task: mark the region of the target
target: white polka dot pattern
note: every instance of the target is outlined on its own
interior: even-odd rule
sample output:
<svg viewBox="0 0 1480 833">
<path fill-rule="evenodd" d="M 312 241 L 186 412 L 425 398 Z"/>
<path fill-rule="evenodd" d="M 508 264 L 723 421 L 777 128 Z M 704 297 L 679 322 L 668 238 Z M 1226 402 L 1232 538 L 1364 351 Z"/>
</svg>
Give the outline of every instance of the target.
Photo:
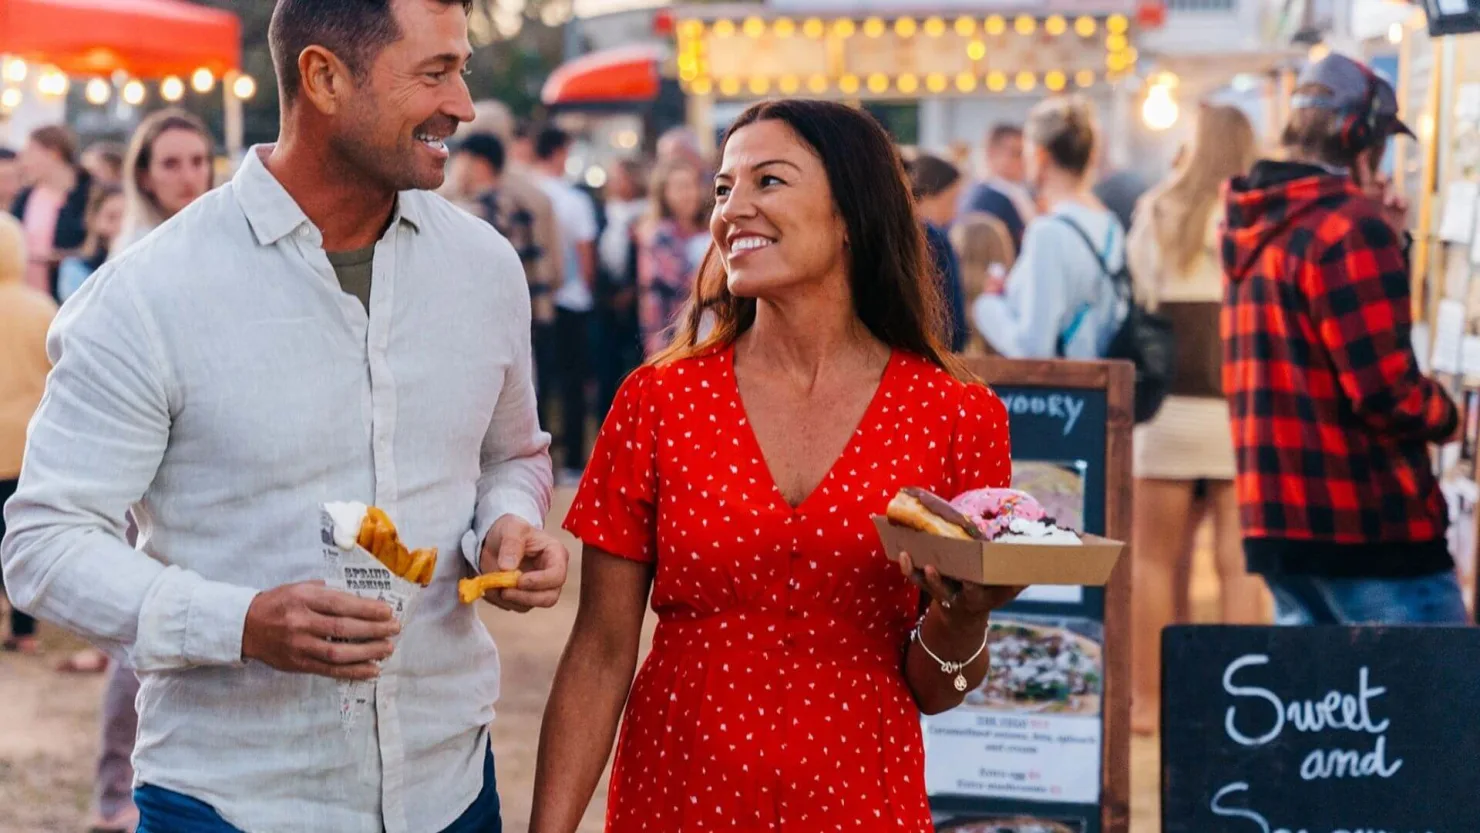
<svg viewBox="0 0 1480 833">
<path fill-rule="evenodd" d="M 902 486 L 919 486 L 950 495 L 970 488 L 1007 486 L 1010 476 L 1007 415 L 1000 401 L 984 386 L 963 384 L 918 356 L 896 353 L 856 435 L 811 496 L 793 509 L 776 489 L 745 416 L 733 375 L 733 351 L 726 349 L 665 366 L 640 368 L 622 385 L 564 526 L 587 544 L 624 558 L 658 563 L 651 602 L 660 619 L 653 650 L 634 683 L 624 718 L 610 789 L 606 830 L 616 833 L 644 831 L 930 831 L 918 713 L 902 673 L 904 650 L 919 607 L 919 595 L 884 556 L 871 520 Z"/>
</svg>

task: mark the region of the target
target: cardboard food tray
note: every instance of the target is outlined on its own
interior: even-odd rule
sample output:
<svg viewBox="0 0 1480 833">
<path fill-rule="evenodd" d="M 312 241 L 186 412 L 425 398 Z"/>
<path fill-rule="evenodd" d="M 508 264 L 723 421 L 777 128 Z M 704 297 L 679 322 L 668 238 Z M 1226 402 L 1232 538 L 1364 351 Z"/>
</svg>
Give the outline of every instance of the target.
<svg viewBox="0 0 1480 833">
<path fill-rule="evenodd" d="M 891 524 L 885 516 L 875 516 L 874 521 L 890 560 L 898 561 L 900 552 L 908 552 L 917 566 L 936 566 L 944 576 L 974 583 L 1005 586 L 1051 585 L 1105 586 L 1124 548 L 1124 543 L 1092 535 L 1082 535 L 1082 545 L 999 543 L 951 539 Z"/>
</svg>

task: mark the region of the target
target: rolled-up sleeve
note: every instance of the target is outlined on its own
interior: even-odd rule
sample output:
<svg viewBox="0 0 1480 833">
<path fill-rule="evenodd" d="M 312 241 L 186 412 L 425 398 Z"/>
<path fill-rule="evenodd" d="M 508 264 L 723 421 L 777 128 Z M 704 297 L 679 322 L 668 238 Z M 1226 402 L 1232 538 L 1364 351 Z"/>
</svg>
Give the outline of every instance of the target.
<svg viewBox="0 0 1480 833">
<path fill-rule="evenodd" d="M 18 491 L 5 508 L 6 536 L 0 547 L 0 563 L 13 604 L 35 616 L 75 631 L 106 647 L 126 650 L 140 672 L 241 663 L 242 627 L 255 590 L 207 580 L 196 573 L 161 563 L 125 543 L 126 513 L 147 491 L 163 458 L 171 431 L 171 386 L 159 342 L 146 314 L 110 266 L 68 303 L 49 332 L 47 350 L 54 367 L 31 427 Z"/>
<path fill-rule="evenodd" d="M 550 435 L 540 429 L 533 376 L 530 336 L 530 301 L 517 255 L 504 243 L 494 261 L 501 282 L 511 287 L 504 305 L 509 319 L 505 332 L 510 334 L 513 358 L 482 443 L 474 527 L 478 546 L 464 548 L 475 572 L 479 571 L 480 547 L 495 522 L 504 515 L 514 515 L 540 529 L 550 506 L 553 474 L 549 453 Z"/>
</svg>

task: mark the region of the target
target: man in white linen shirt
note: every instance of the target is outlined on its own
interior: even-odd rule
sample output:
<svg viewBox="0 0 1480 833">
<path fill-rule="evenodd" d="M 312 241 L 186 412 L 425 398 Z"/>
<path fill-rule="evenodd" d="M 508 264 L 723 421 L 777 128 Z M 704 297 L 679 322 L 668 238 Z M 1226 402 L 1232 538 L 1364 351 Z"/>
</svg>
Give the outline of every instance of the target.
<svg viewBox="0 0 1480 833">
<path fill-rule="evenodd" d="M 32 427 L 18 492 L 9 505 L 0 565 L 18 606 L 128 653 L 141 678 L 135 782 L 141 833 L 498 831 L 500 822 L 487 729 L 499 685 L 498 653 L 472 607 L 458 603 L 455 581 L 479 571 L 523 569 L 520 587 L 488 596 L 489 602 L 517 612 L 554 605 L 565 580 L 568 553 L 540 528 L 551 495 L 549 437 L 538 428 L 530 365 L 529 292 L 515 251 L 490 227 L 427 191 L 442 183 L 447 137 L 474 112 L 461 74 L 470 53 L 465 4 L 456 0 L 279 0 L 269 29 L 283 110 L 279 143 L 253 149 L 232 181 L 185 210 L 103 270 L 70 303 L 48 338 L 54 371 Z M 325 588 L 318 525 L 321 503 L 346 499 L 384 507 L 412 546 L 437 546 L 443 556 L 399 637 L 388 606 Z M 373 702 L 357 723 L 341 726 L 337 681 L 375 679 Z M 138 551 L 123 542 L 125 515 L 131 508 L 140 528 Z"/>
</svg>

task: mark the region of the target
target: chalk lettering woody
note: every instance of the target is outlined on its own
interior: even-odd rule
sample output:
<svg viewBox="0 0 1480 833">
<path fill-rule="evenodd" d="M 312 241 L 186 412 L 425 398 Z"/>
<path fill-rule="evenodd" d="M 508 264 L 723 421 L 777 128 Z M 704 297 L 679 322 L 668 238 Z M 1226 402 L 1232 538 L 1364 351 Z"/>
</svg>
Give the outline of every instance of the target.
<svg viewBox="0 0 1480 833">
<path fill-rule="evenodd" d="M 1006 408 L 1011 415 L 1035 415 L 1064 420 L 1063 436 L 1069 436 L 1084 410 L 1085 402 L 1084 398 L 1065 394 L 1015 394 L 1010 393 L 1001 395 Z"/>
<path fill-rule="evenodd" d="M 1355 693 L 1332 690 L 1320 699 L 1287 701 L 1266 687 L 1236 683 L 1235 677 L 1242 671 L 1270 664 L 1268 655 L 1249 654 L 1232 661 L 1226 668 L 1222 678 L 1223 690 L 1236 701 L 1226 711 L 1224 726 L 1228 738 L 1243 747 L 1258 748 L 1274 742 L 1287 730 L 1310 734 L 1329 732 L 1350 732 L 1375 738 L 1369 750 L 1335 747 L 1313 749 L 1302 762 L 1299 776 L 1305 781 L 1339 778 L 1354 779 L 1391 779 L 1403 766 L 1402 758 L 1387 762 L 1386 733 L 1391 723 L 1389 719 L 1374 720 L 1372 702 L 1386 693 L 1386 688 L 1372 685 L 1368 667 L 1360 668 Z M 1247 830 L 1257 829 L 1263 833 L 1312 833 L 1304 828 L 1273 827 L 1260 812 L 1230 805 L 1232 796 L 1251 792 L 1247 782 L 1225 784 L 1213 797 L 1209 807 L 1216 817 L 1243 819 L 1251 823 Z M 1373 827 L 1336 828 L 1330 833 L 1410 833 Z M 1254 725 L 1263 731 L 1245 732 Z"/>
</svg>

